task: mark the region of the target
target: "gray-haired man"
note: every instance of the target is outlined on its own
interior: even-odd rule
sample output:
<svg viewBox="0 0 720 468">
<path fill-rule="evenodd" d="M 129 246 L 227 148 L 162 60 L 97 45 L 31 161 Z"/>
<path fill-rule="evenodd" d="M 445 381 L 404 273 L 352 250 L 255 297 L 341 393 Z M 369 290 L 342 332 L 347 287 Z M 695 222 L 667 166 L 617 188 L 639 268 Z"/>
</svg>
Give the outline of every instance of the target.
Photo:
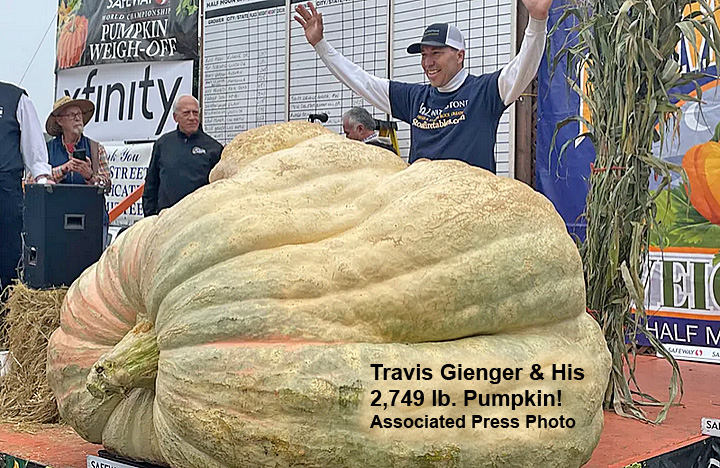
<svg viewBox="0 0 720 468">
<path fill-rule="evenodd" d="M 377 122 L 367 110 L 361 107 L 354 107 L 343 114 L 342 120 L 343 130 L 347 138 L 373 145 L 396 153 L 395 149 L 392 144 L 389 138 L 380 137 L 379 132 L 376 130 Z"/>
<path fill-rule="evenodd" d="M 173 117 L 177 124 L 177 129 L 162 136 L 155 142 L 149 167 L 146 176 L 143 197 L 143 210 L 145 216 L 158 214 L 160 210 L 170 207 L 186 196 L 209 182 L 209 173 L 219 161 L 223 146 L 200 129 L 199 106 L 197 99 L 189 95 L 183 95 L 178 97 L 173 106 Z"/>
</svg>

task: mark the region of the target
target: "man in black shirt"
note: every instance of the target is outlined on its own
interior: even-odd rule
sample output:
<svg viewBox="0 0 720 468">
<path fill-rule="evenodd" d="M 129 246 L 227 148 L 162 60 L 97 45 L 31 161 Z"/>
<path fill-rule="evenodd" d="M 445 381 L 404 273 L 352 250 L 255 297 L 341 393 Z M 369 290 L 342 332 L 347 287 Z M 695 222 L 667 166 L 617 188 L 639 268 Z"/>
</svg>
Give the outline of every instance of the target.
<svg viewBox="0 0 720 468">
<path fill-rule="evenodd" d="M 182 95 L 174 102 L 173 117 L 178 124 L 177 129 L 162 136 L 155 142 L 145 181 L 143 196 L 143 209 L 145 217 L 158 214 L 161 210 L 172 206 L 190 193 L 207 184 L 210 171 L 219 161 L 223 146 L 200 129 L 199 114 L 199 103 L 192 95 Z"/>
</svg>

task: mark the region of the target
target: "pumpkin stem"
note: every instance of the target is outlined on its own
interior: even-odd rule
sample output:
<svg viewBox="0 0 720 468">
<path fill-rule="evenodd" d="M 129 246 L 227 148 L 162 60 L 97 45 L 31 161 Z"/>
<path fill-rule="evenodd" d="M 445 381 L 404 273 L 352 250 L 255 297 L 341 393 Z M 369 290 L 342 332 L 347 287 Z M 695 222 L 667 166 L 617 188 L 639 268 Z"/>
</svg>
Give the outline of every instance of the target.
<svg viewBox="0 0 720 468">
<path fill-rule="evenodd" d="M 718 124 L 716 126 L 713 137 L 712 137 L 711 141 L 716 142 L 720 142 L 720 122 L 718 122 Z"/>
<path fill-rule="evenodd" d="M 95 398 L 104 398 L 117 394 L 125 394 L 133 388 L 149 388 L 154 389 L 159 355 L 154 326 L 150 321 L 141 321 L 131 330 L 124 337 L 111 351 L 103 355 L 93 366 L 87 378 L 87 389 Z"/>
</svg>

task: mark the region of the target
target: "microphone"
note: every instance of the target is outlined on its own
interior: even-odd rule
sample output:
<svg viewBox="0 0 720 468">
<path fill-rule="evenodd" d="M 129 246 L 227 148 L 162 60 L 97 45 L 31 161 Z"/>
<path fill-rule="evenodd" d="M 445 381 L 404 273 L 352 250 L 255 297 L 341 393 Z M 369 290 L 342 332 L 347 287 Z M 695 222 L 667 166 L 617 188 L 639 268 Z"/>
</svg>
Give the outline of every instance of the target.
<svg viewBox="0 0 720 468">
<path fill-rule="evenodd" d="M 321 123 L 325 123 L 327 122 L 329 117 L 327 113 L 321 113 L 317 114 L 310 114 L 308 118 L 308 121 L 312 123 L 316 120 L 320 121 Z"/>
</svg>

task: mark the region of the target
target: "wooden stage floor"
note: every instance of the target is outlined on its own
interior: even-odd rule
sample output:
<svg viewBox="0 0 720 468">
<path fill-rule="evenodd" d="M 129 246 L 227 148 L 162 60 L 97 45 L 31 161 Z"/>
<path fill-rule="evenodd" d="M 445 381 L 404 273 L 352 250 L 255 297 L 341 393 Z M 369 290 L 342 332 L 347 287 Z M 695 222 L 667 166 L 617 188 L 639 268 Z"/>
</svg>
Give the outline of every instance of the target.
<svg viewBox="0 0 720 468">
<path fill-rule="evenodd" d="M 97 455 L 98 450 L 102 449 L 101 445 L 90 444 L 79 437 L 70 426 L 62 425 L 30 425 L 20 430 L 18 425 L 8 424 L 0 424 L 0 452 L 43 465 L 50 465 L 54 468 L 83 468 L 87 466 L 86 455 Z"/>
<path fill-rule="evenodd" d="M 701 440 L 701 421 L 702 417 L 720 418 L 720 365 L 683 361 L 678 361 L 684 382 L 684 395 L 679 405 L 669 409 L 666 421 L 657 426 L 641 423 L 609 412 L 605 412 L 605 425 L 600 442 L 586 468 L 622 468 L 634 462 L 643 461 L 661 454 L 666 453 Z M 662 359 L 650 356 L 640 356 L 637 368 L 637 378 L 642 390 L 658 399 L 666 399 L 671 375 L 671 367 Z M 655 415 L 658 411 L 652 411 L 651 415 Z"/>
<path fill-rule="evenodd" d="M 720 418 L 720 365 L 679 361 L 685 384 L 685 392 L 681 405 L 671 409 L 665 422 L 658 426 L 645 424 L 606 412 L 604 430 L 599 444 L 586 468 L 622 468 L 634 462 L 646 460 L 655 456 L 675 450 L 703 439 L 700 433 L 701 417 Z M 85 468 L 87 454 L 95 455 L 101 446 L 88 443 L 80 439 L 69 426 L 30 426 L 21 431 L 14 424 L 0 424 L 0 452 L 56 468 Z M 658 398 L 665 398 L 671 372 L 669 366 L 660 359 L 649 356 L 641 356 L 638 365 L 638 379 L 644 391 Z"/>
</svg>

